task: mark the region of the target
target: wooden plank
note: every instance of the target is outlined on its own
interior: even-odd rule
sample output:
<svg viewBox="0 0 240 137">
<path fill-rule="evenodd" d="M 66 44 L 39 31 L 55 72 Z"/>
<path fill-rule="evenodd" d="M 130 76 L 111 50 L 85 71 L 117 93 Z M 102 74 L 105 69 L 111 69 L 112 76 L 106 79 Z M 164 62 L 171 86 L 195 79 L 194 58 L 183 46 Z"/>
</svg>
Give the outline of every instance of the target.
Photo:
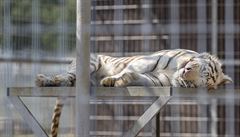
<svg viewBox="0 0 240 137">
<path fill-rule="evenodd" d="M 48 137 L 48 135 L 44 130 L 40 124 L 32 114 L 23 102 L 19 97 L 13 96 L 14 97 L 9 97 L 9 99 L 15 107 L 22 117 L 23 119 L 29 126 L 37 137 Z"/>
<path fill-rule="evenodd" d="M 124 133 L 123 137 L 136 137 L 144 126 L 157 114 L 160 112 L 160 111 L 165 105 L 172 97 L 168 96 L 162 96 L 158 98 L 144 113 L 135 123 L 131 129 L 125 134 Z"/>
</svg>

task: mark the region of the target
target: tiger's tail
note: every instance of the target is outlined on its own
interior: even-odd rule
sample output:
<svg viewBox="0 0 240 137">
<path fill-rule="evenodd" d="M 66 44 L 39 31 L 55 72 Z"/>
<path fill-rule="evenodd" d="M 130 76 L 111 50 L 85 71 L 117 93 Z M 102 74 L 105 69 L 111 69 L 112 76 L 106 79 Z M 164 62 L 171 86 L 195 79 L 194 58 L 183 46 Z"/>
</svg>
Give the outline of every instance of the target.
<svg viewBox="0 0 240 137">
<path fill-rule="evenodd" d="M 61 113 L 64 105 L 64 102 L 66 98 L 64 97 L 58 97 L 56 101 L 55 108 L 54 106 L 54 111 L 52 116 L 51 131 L 51 136 L 53 137 L 57 137 L 58 133 L 58 131 L 60 120 Z"/>
</svg>

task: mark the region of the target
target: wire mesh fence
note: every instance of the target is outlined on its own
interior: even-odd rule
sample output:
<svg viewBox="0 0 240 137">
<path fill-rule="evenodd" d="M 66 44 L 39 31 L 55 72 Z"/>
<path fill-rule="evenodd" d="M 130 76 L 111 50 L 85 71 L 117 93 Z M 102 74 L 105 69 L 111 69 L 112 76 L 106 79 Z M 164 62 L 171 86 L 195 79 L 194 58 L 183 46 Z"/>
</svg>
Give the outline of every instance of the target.
<svg viewBox="0 0 240 137">
<path fill-rule="evenodd" d="M 216 55 L 222 60 L 224 67 L 224 71 L 233 78 L 234 83 L 225 87 L 226 90 L 231 89 L 239 89 L 240 63 L 240 11 L 240 0 L 92 0 L 91 11 L 91 33 L 90 46 L 91 52 L 116 56 L 126 56 L 142 54 L 146 54 L 164 49 L 170 49 L 181 48 L 190 49 L 199 52 L 209 52 Z M 0 104 L 5 107 L 1 109 L 0 116 L 7 119 L 0 119 L 0 127 L 11 127 L 15 132 L 13 133 L 9 131 L 9 136 L 16 136 L 24 131 L 24 133 L 31 134 L 30 130 L 23 121 L 19 120 L 19 116 L 15 116 L 13 108 L 7 100 L 5 94 L 5 88 L 13 86 L 34 86 L 34 78 L 37 73 L 58 73 L 64 71 L 69 59 L 75 56 L 76 36 L 76 0 L 59 0 L 55 1 L 37 0 L 2 0 L 0 3 L 0 49 L 1 53 L 0 60 L 1 93 L 0 95 L 1 99 Z M 199 98 L 203 99 L 204 101 L 183 100 L 176 102 L 171 102 L 157 119 L 160 121 L 159 131 L 161 136 L 240 136 L 239 129 L 239 117 L 240 112 L 238 99 L 233 100 L 231 97 L 221 100 L 212 99 L 206 102 L 202 94 L 198 94 Z M 148 107 L 134 104 L 121 105 L 121 101 L 119 105 L 97 104 L 91 111 L 95 113 L 101 112 L 100 116 L 90 116 L 91 121 L 96 120 L 94 130 L 100 132 L 91 132 L 91 136 L 114 136 L 105 130 L 115 130 L 115 127 L 122 131 L 126 130 L 141 111 Z M 48 99 L 44 102 L 40 99 L 26 99 L 38 117 L 43 123 L 47 130 L 53 107 L 46 104 L 53 104 L 53 99 Z M 69 112 L 64 112 L 63 121 L 71 126 L 74 125 L 74 112 L 73 102 L 70 101 L 66 108 Z M 152 129 L 156 132 L 151 123 L 146 129 L 147 133 L 140 136 L 152 136 Z M 117 122 L 107 119 L 112 116 L 116 116 Z M 127 117 L 118 116 L 116 115 L 125 113 Z M 74 134 L 73 129 L 65 131 Z M 43 108 L 46 114 L 41 114 Z M 12 127 L 10 119 L 14 120 Z M 69 121 L 69 115 L 73 118 Z M 119 135 L 118 132 L 114 135 Z"/>
</svg>

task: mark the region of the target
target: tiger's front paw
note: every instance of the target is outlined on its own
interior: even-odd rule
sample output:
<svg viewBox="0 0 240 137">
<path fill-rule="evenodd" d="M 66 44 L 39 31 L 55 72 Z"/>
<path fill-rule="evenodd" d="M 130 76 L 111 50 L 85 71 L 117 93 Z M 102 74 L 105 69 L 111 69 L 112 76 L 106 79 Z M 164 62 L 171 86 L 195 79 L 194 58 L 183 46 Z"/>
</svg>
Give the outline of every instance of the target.
<svg viewBox="0 0 240 137">
<path fill-rule="evenodd" d="M 67 76 L 61 75 L 56 75 L 53 79 L 54 84 L 57 86 L 73 86 L 73 82 L 70 80 L 69 80 Z"/>
<path fill-rule="evenodd" d="M 100 81 L 100 85 L 107 87 L 114 87 L 115 86 L 116 78 L 108 77 L 105 78 Z"/>
<path fill-rule="evenodd" d="M 35 82 L 36 86 L 41 87 L 47 86 L 50 81 L 49 77 L 45 76 L 47 75 L 42 74 L 38 74 L 36 77 L 36 78 Z"/>
<path fill-rule="evenodd" d="M 121 87 L 130 85 L 132 82 L 138 79 L 138 75 L 136 73 L 132 72 L 128 72 L 124 73 L 121 77 L 115 78 L 117 77 L 107 77 L 101 80 L 100 85 L 108 87 Z"/>
</svg>

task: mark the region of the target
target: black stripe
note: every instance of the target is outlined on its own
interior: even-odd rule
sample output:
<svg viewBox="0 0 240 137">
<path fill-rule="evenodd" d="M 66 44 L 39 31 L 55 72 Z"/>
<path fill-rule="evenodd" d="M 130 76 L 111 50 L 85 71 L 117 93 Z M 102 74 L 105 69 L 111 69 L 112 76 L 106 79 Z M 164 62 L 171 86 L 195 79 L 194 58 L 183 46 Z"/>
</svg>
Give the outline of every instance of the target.
<svg viewBox="0 0 240 137">
<path fill-rule="evenodd" d="M 219 73 L 217 69 L 217 64 L 214 62 L 213 61 L 214 65 L 214 69 L 216 73 L 216 80 L 218 77 L 218 73 Z"/>
<path fill-rule="evenodd" d="M 124 64 L 126 60 L 130 59 L 127 57 L 122 57 L 124 58 L 120 58 L 113 64 L 116 68 L 117 67 L 121 64 Z"/>
<path fill-rule="evenodd" d="M 169 78 L 166 74 L 162 73 L 167 79 L 169 82 L 171 86 L 171 82 Z"/>
<path fill-rule="evenodd" d="M 154 71 L 158 65 L 160 60 L 162 56 L 163 55 L 159 56 L 159 57 L 156 64 L 155 65 L 151 71 Z"/>
<path fill-rule="evenodd" d="M 215 84 L 216 82 L 216 80 L 214 76 L 211 76 L 211 77 L 214 82 Z"/>
<path fill-rule="evenodd" d="M 99 56 L 98 57 L 96 60 L 98 60 L 94 62 L 97 62 L 96 68 L 97 67 L 95 71 L 96 73 L 100 68 L 102 66 L 100 62 L 101 62 L 101 60 Z"/>
<path fill-rule="evenodd" d="M 179 67 L 179 69 L 184 68 L 188 63 L 192 61 L 195 57 L 191 57 L 187 62 L 182 63 Z M 184 53 L 182 54 L 181 55 L 181 56 L 186 54 L 188 53 Z"/>
<path fill-rule="evenodd" d="M 162 87 L 163 85 L 160 79 L 154 75 L 155 74 L 150 73 L 152 77 L 153 77 L 159 82 Z"/>
<path fill-rule="evenodd" d="M 161 52 L 165 52 L 161 55 L 157 55 L 159 56 L 158 60 L 156 64 L 153 68 L 152 71 L 154 71 L 158 65 L 159 62 L 162 57 L 162 56 L 166 55 L 169 51 L 167 50 L 165 51 L 158 51 Z M 157 51 L 157 53 L 158 53 L 158 52 Z"/>
<path fill-rule="evenodd" d="M 145 73 L 144 75 L 148 77 L 153 83 L 155 86 L 157 85 L 153 79 L 152 80 L 151 76 L 148 76 L 150 75 Z"/>
<path fill-rule="evenodd" d="M 161 55 L 160 54 L 156 64 L 155 65 L 152 70 L 153 72 L 155 70 L 158 65 L 160 60 L 162 56 L 166 55 L 169 51 L 164 51 L 165 53 Z"/>
<path fill-rule="evenodd" d="M 178 83 L 179 82 L 181 87 L 185 87 L 186 86 L 183 80 L 178 79 Z"/>
<path fill-rule="evenodd" d="M 94 72 L 97 68 L 96 65 L 94 63 L 90 62 L 90 66 L 93 66 L 94 68 Z"/>
<path fill-rule="evenodd" d="M 126 61 L 125 60 L 129 57 L 120 57 L 122 58 L 118 58 L 117 63 L 120 62 Z"/>
<path fill-rule="evenodd" d="M 211 68 L 211 73 L 214 73 L 214 71 L 213 67 L 211 63 L 208 63 L 210 68 Z"/>
<path fill-rule="evenodd" d="M 97 68 L 95 71 L 96 73 L 99 69 L 100 71 L 100 69 L 102 66 L 101 62 L 100 64 L 99 62 Z"/>
<path fill-rule="evenodd" d="M 192 83 L 195 89 L 196 87 L 197 89 L 197 85 L 194 83 Z"/>
<path fill-rule="evenodd" d="M 139 59 L 139 57 L 133 56 L 134 57 L 129 57 L 128 59 L 123 62 L 127 64 L 128 64 L 134 60 Z M 140 58 L 141 60 L 141 57 Z"/>
<path fill-rule="evenodd" d="M 181 53 L 183 52 L 181 51 L 179 51 L 179 52 L 175 54 L 175 55 L 170 58 L 169 59 L 166 65 L 163 69 L 166 69 L 168 66 L 171 60 L 175 57 Z"/>
<path fill-rule="evenodd" d="M 52 124 L 52 128 L 58 129 L 59 124 L 58 123 L 53 125 Z"/>
<path fill-rule="evenodd" d="M 69 77 L 73 77 L 73 78 L 77 76 L 73 73 L 69 72 L 67 74 L 72 76 Z"/>
<path fill-rule="evenodd" d="M 55 109 L 54 110 L 54 111 L 57 115 L 57 113 L 61 113 L 62 108 L 61 110 L 61 108 L 57 108 Z"/>
<path fill-rule="evenodd" d="M 59 107 L 63 107 L 65 105 L 62 103 L 57 103 L 56 106 Z"/>
<path fill-rule="evenodd" d="M 113 62 L 118 59 L 113 57 L 109 60 L 112 62 Z"/>
<path fill-rule="evenodd" d="M 214 65 L 214 69 L 216 73 L 218 73 L 217 66 L 216 68 L 217 64 L 214 62 L 213 61 Z"/>
<path fill-rule="evenodd" d="M 105 59 L 104 62 L 104 63 L 108 63 L 108 60 L 111 58 L 107 56 L 103 59 Z"/>
<path fill-rule="evenodd" d="M 125 57 L 120 60 L 119 61 L 124 63 L 133 57 Z"/>
<path fill-rule="evenodd" d="M 214 82 L 215 84 L 216 80 L 214 76 L 214 71 L 217 73 L 215 70 L 216 70 L 216 65 L 214 63 L 215 67 L 214 65 L 215 68 L 214 69 L 211 63 L 209 63 L 209 66 L 211 69 L 212 74 L 210 75 L 212 79 Z"/>
<path fill-rule="evenodd" d="M 124 66 L 120 68 L 122 70 L 125 66 L 126 68 L 126 64 L 124 63 L 119 62 L 119 63 L 114 65 L 114 66 L 116 69 L 114 70 L 118 70 L 121 64 L 122 65 Z"/>
</svg>

